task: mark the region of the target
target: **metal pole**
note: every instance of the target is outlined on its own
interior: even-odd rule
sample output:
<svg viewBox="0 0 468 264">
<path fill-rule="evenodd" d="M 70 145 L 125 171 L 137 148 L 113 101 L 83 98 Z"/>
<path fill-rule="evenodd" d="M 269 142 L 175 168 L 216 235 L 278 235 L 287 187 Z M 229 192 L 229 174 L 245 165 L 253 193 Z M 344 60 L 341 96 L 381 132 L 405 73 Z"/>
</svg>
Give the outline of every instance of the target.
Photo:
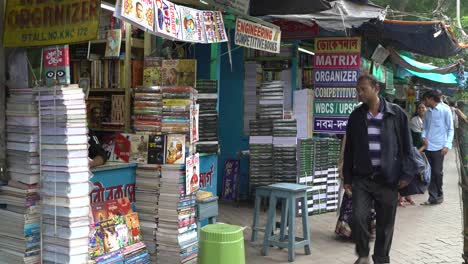
<svg viewBox="0 0 468 264">
<path fill-rule="evenodd" d="M 6 143 L 5 122 L 6 124 L 5 115 L 5 109 L 6 101 L 5 103 L 6 89 L 5 83 L 6 81 L 6 77 L 5 50 L 1 44 L 0 47 L 0 180 L 7 180 L 6 165 Z M 6 1 L 0 0 L 0 38 L 3 38 L 5 11 L 5 7 Z"/>
</svg>

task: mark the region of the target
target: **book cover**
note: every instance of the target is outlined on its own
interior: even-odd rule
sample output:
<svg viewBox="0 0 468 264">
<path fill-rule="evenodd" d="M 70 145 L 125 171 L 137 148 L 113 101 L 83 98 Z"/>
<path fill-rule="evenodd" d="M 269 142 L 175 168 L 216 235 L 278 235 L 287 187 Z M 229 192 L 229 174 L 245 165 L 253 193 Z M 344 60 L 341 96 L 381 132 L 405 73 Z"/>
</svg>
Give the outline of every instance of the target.
<svg viewBox="0 0 468 264">
<path fill-rule="evenodd" d="M 149 135 L 148 144 L 148 164 L 164 164 L 165 140 L 164 136 L 158 135 Z"/>
<path fill-rule="evenodd" d="M 224 24 L 221 11 L 203 11 L 203 22 L 204 30 L 206 35 L 207 43 L 211 43 L 226 42 L 227 40 L 227 36 L 224 25 Z"/>
<path fill-rule="evenodd" d="M 126 214 L 126 224 L 128 228 L 129 244 L 135 244 L 141 241 L 142 239 L 141 234 L 141 230 L 139 221 L 137 213 Z"/>
<path fill-rule="evenodd" d="M 131 146 L 130 153 L 130 158 L 129 162 L 135 163 L 146 164 L 148 159 L 148 135 L 139 135 L 133 134 L 135 135 L 130 135 L 130 142 Z"/>
<path fill-rule="evenodd" d="M 171 135 L 167 135 L 166 142 L 166 163 L 169 164 L 185 164 L 185 135 L 181 134 L 169 134 Z"/>
<path fill-rule="evenodd" d="M 52 86 L 58 84 L 70 84 L 70 70 L 69 45 L 61 45 L 59 46 L 51 46 L 44 48 L 43 55 L 43 59 L 45 76 L 46 86 Z"/>
<path fill-rule="evenodd" d="M 116 161 L 124 162 L 128 163 L 130 159 L 130 150 L 131 146 L 130 139 L 130 134 L 126 134 L 118 133 L 115 137 L 115 145 L 114 149 L 115 157 Z"/>
<path fill-rule="evenodd" d="M 102 139 L 102 146 L 105 152 L 106 152 L 107 160 L 110 161 L 116 161 L 116 157 L 114 151 L 115 147 L 115 143 L 116 135 L 112 133 L 113 134 L 108 134 L 103 136 Z"/>
<path fill-rule="evenodd" d="M 122 238 L 126 235 L 122 234 L 119 234 L 118 231 L 122 232 L 125 231 L 128 233 L 128 230 L 122 230 L 122 223 L 124 221 L 117 221 L 113 219 L 111 219 L 104 221 L 100 222 L 100 225 L 102 230 L 104 249 L 106 253 L 116 251 L 123 247 L 123 243 Z M 118 228 L 116 227 L 119 226 Z"/>
<path fill-rule="evenodd" d="M 206 37 L 203 31 L 203 15 L 202 11 L 201 11 L 183 6 L 179 6 L 181 16 L 182 32 L 181 36 L 183 41 L 192 42 L 206 43 Z"/>
<path fill-rule="evenodd" d="M 143 61 L 141 60 L 132 60 L 132 64 L 131 66 L 132 72 L 131 87 L 135 88 L 136 87 L 141 86 L 143 83 Z"/>
<path fill-rule="evenodd" d="M 105 252 L 104 246 L 104 242 L 102 230 L 100 223 L 96 223 L 91 226 L 91 231 L 89 237 L 89 256 L 92 260 L 93 259 L 104 254 Z"/>
<path fill-rule="evenodd" d="M 180 19 L 177 5 L 169 1 L 165 0 L 155 0 L 155 4 L 156 10 L 155 8 L 156 24 L 154 30 L 158 36 L 160 35 L 174 39 L 178 38 L 180 31 Z"/>
<path fill-rule="evenodd" d="M 186 195 L 188 195 L 198 190 L 200 185 L 199 184 L 200 181 L 199 176 L 200 172 L 199 155 L 197 152 L 195 155 L 193 155 L 189 156 L 186 160 Z"/>
<path fill-rule="evenodd" d="M 172 86 L 177 85 L 178 73 L 177 64 L 178 66 L 179 60 L 163 60 L 161 74 L 162 72 L 162 79 L 163 85 L 168 86 Z"/>
<path fill-rule="evenodd" d="M 109 218 L 108 216 L 107 209 L 105 205 L 105 203 L 95 203 L 91 205 L 92 210 L 93 218 L 94 223 L 100 222 L 108 219 Z"/>
<path fill-rule="evenodd" d="M 103 207 L 107 210 L 108 219 L 112 219 L 120 216 L 124 216 L 129 213 L 132 213 L 131 204 L 128 198 L 124 197 L 125 198 L 121 198 L 114 200 L 109 200 L 105 202 L 105 206 Z"/>
<path fill-rule="evenodd" d="M 128 246 L 130 241 L 129 234 L 129 229 L 126 224 L 119 224 L 115 226 L 115 228 L 117 235 L 117 239 L 119 247 L 120 248 L 122 248 Z"/>
<path fill-rule="evenodd" d="M 153 57 L 147 57 L 144 59 L 143 78 L 143 85 L 146 86 L 157 86 L 162 85 L 162 78 L 161 71 L 163 58 Z"/>
<path fill-rule="evenodd" d="M 192 144 L 199 141 L 199 104 L 194 104 L 196 105 L 191 105 L 190 118 L 190 140 L 191 144 Z"/>
<path fill-rule="evenodd" d="M 119 57 L 120 55 L 121 44 L 122 38 L 122 33 L 121 29 L 115 29 L 111 30 L 108 30 L 107 33 L 106 40 L 106 44 L 105 57 Z"/>
<path fill-rule="evenodd" d="M 176 65 L 177 75 L 177 85 L 181 86 L 185 86 L 196 87 L 196 76 L 197 60 L 185 59 L 181 59 L 183 60 L 178 60 L 177 67 Z"/>
<path fill-rule="evenodd" d="M 150 30 L 154 30 L 154 24 L 155 12 L 154 8 L 155 8 L 153 0 L 125 0 L 122 7 L 121 12 L 122 17 L 136 23 L 139 26 L 143 29 Z"/>
</svg>

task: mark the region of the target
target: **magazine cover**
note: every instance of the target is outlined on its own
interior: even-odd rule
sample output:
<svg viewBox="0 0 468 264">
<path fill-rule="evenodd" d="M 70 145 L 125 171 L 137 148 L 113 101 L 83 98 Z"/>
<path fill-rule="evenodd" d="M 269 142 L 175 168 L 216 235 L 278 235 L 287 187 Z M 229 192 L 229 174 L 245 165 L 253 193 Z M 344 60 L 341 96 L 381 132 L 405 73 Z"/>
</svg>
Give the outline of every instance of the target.
<svg viewBox="0 0 468 264">
<path fill-rule="evenodd" d="M 115 218 L 117 217 L 115 216 L 124 216 L 129 213 L 132 213 L 131 203 L 127 197 L 123 197 L 125 198 L 121 198 L 114 200 L 109 200 L 105 202 L 105 204 L 104 208 L 106 209 L 107 213 L 108 219 Z"/>
<path fill-rule="evenodd" d="M 118 133 L 115 137 L 115 148 L 114 146 L 115 161 L 124 162 L 128 163 L 130 159 L 130 149 L 131 145 L 130 140 L 130 134 L 126 134 Z"/>
<path fill-rule="evenodd" d="M 183 6 L 179 6 L 181 16 L 182 32 L 182 41 L 193 42 L 206 43 L 206 37 L 203 31 L 203 15 L 201 11 Z"/>
<path fill-rule="evenodd" d="M 191 144 L 192 144 L 199 141 L 199 104 L 194 104 L 196 105 L 191 105 L 190 118 L 190 140 Z"/>
<path fill-rule="evenodd" d="M 130 158 L 129 162 L 134 163 L 146 164 L 147 162 L 148 150 L 148 135 L 141 135 L 134 134 L 130 135 L 131 148 L 130 153 Z"/>
<path fill-rule="evenodd" d="M 120 249 L 129 245 L 129 230 L 126 224 L 119 224 L 115 226 L 115 228 L 117 235 L 117 239 L 119 247 Z"/>
<path fill-rule="evenodd" d="M 162 76 L 161 72 L 162 64 L 163 59 L 158 57 L 147 57 L 144 59 L 143 80 L 143 85 L 146 86 L 158 86 L 162 85 Z"/>
<path fill-rule="evenodd" d="M 142 28 L 148 30 L 154 30 L 154 21 L 155 15 L 154 4 L 154 0 L 124 0 L 123 5 L 121 11 L 121 16 L 126 19 L 130 21 L 134 22 Z"/>
<path fill-rule="evenodd" d="M 164 164 L 165 141 L 165 140 L 164 136 L 160 135 L 151 135 L 149 136 L 148 149 L 148 164 Z"/>
<path fill-rule="evenodd" d="M 92 210 L 93 218 L 94 223 L 100 222 L 108 219 L 109 218 L 108 216 L 107 209 L 105 203 L 95 203 L 91 205 Z"/>
<path fill-rule="evenodd" d="M 101 228 L 100 223 L 96 223 L 91 225 L 91 231 L 89 237 L 89 249 L 88 253 L 90 258 L 93 259 L 104 254 L 105 253 L 103 237 L 102 229 Z"/>
<path fill-rule="evenodd" d="M 180 31 L 180 19 L 178 10 L 178 6 L 171 2 L 166 0 L 155 0 L 155 8 L 156 6 L 155 12 L 156 20 L 155 18 L 156 24 L 154 30 L 156 34 L 164 36 L 175 39 L 179 37 Z"/>
<path fill-rule="evenodd" d="M 107 31 L 106 44 L 105 57 L 119 57 L 120 55 L 121 44 L 122 38 L 122 34 L 121 29 L 113 29 L 115 30 L 111 30 Z"/>
<path fill-rule="evenodd" d="M 166 163 L 169 164 L 184 164 L 185 162 L 185 135 L 181 134 L 169 134 L 171 135 L 167 135 L 166 144 Z"/>
<path fill-rule="evenodd" d="M 51 46 L 44 48 L 43 53 L 43 60 L 45 76 L 46 86 L 52 86 L 58 84 L 70 84 L 70 70 L 69 45 L 61 45 L 59 46 Z"/>
<path fill-rule="evenodd" d="M 139 242 L 142 240 L 141 233 L 140 225 L 137 213 L 126 214 L 126 224 L 128 229 L 129 245 L 134 244 Z"/>
<path fill-rule="evenodd" d="M 218 11 L 203 11 L 203 22 L 204 30 L 206 35 L 207 43 L 211 43 L 226 42 L 227 40 L 227 36 L 222 16 L 222 13 Z"/>
<path fill-rule="evenodd" d="M 112 252 L 120 249 L 119 240 L 119 234 L 117 233 L 116 226 L 116 222 L 112 219 L 108 219 L 110 220 L 102 221 L 100 224 L 102 231 L 104 248 L 106 253 Z"/>
<path fill-rule="evenodd" d="M 188 195 L 198 190 L 199 188 L 199 181 L 200 183 L 199 176 L 200 172 L 199 159 L 199 154 L 197 153 L 194 155 L 189 156 L 186 160 L 186 195 Z"/>
</svg>

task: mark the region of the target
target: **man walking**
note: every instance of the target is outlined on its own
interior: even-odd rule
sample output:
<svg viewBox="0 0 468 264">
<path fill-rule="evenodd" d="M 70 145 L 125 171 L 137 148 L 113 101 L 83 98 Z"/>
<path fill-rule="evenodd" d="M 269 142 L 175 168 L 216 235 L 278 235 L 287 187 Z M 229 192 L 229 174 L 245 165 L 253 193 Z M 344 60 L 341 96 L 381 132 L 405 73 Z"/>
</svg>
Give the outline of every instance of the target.
<svg viewBox="0 0 468 264">
<path fill-rule="evenodd" d="M 398 201 L 398 188 L 406 187 L 414 175 L 414 169 L 409 160 L 412 144 L 407 116 L 399 106 L 385 101 L 379 94 L 380 89 L 377 80 L 374 76 L 366 74 L 358 78 L 357 89 L 359 99 L 363 104 L 352 112 L 349 118 L 347 127 L 343 169 L 344 181 L 346 190 L 352 190 L 353 230 L 356 246 L 356 251 L 359 257 L 355 264 L 369 264 L 369 223 L 371 208 L 374 207 L 376 214 L 376 236 L 373 259 L 374 263 L 390 263 L 389 255 L 393 236 L 395 218 Z"/>
<path fill-rule="evenodd" d="M 441 92 L 435 90 L 431 90 L 423 94 L 423 102 L 428 108 L 424 118 L 424 123 L 422 133 L 422 137 L 427 146 L 425 153 L 431 166 L 431 179 L 429 187 L 429 196 L 428 200 L 421 205 L 428 205 L 441 204 L 443 201 L 443 165 L 444 157 L 452 147 L 452 143 L 454 134 L 454 129 L 452 112 L 449 106 L 445 104 L 441 101 L 442 96 Z"/>
</svg>

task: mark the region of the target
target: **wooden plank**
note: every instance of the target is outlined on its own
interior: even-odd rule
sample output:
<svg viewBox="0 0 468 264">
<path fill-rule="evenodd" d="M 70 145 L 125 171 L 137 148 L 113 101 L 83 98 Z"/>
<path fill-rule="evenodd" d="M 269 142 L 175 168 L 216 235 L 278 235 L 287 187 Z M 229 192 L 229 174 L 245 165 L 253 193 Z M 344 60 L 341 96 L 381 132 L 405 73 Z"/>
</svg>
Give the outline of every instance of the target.
<svg viewBox="0 0 468 264">
<path fill-rule="evenodd" d="M 125 77 L 125 83 L 123 88 L 125 89 L 125 128 L 125 133 L 131 133 L 131 91 L 132 87 L 131 86 L 131 53 L 132 49 L 131 45 L 125 45 L 125 59 L 124 63 L 125 67 L 124 66 L 125 73 L 124 71 Z M 125 38 L 127 43 L 131 43 L 131 36 L 132 28 L 130 23 L 125 23 L 126 27 L 126 34 Z"/>
<path fill-rule="evenodd" d="M 0 180 L 7 179 L 6 170 L 6 143 L 5 134 L 6 136 L 5 129 L 5 104 L 6 106 L 5 97 L 6 89 L 5 85 L 6 79 L 5 73 L 6 73 L 5 55 L 5 51 L 2 45 L 0 45 Z M 5 9 L 5 5 L 6 1 L 0 1 L 0 38 L 3 37 L 4 25 Z"/>
</svg>

